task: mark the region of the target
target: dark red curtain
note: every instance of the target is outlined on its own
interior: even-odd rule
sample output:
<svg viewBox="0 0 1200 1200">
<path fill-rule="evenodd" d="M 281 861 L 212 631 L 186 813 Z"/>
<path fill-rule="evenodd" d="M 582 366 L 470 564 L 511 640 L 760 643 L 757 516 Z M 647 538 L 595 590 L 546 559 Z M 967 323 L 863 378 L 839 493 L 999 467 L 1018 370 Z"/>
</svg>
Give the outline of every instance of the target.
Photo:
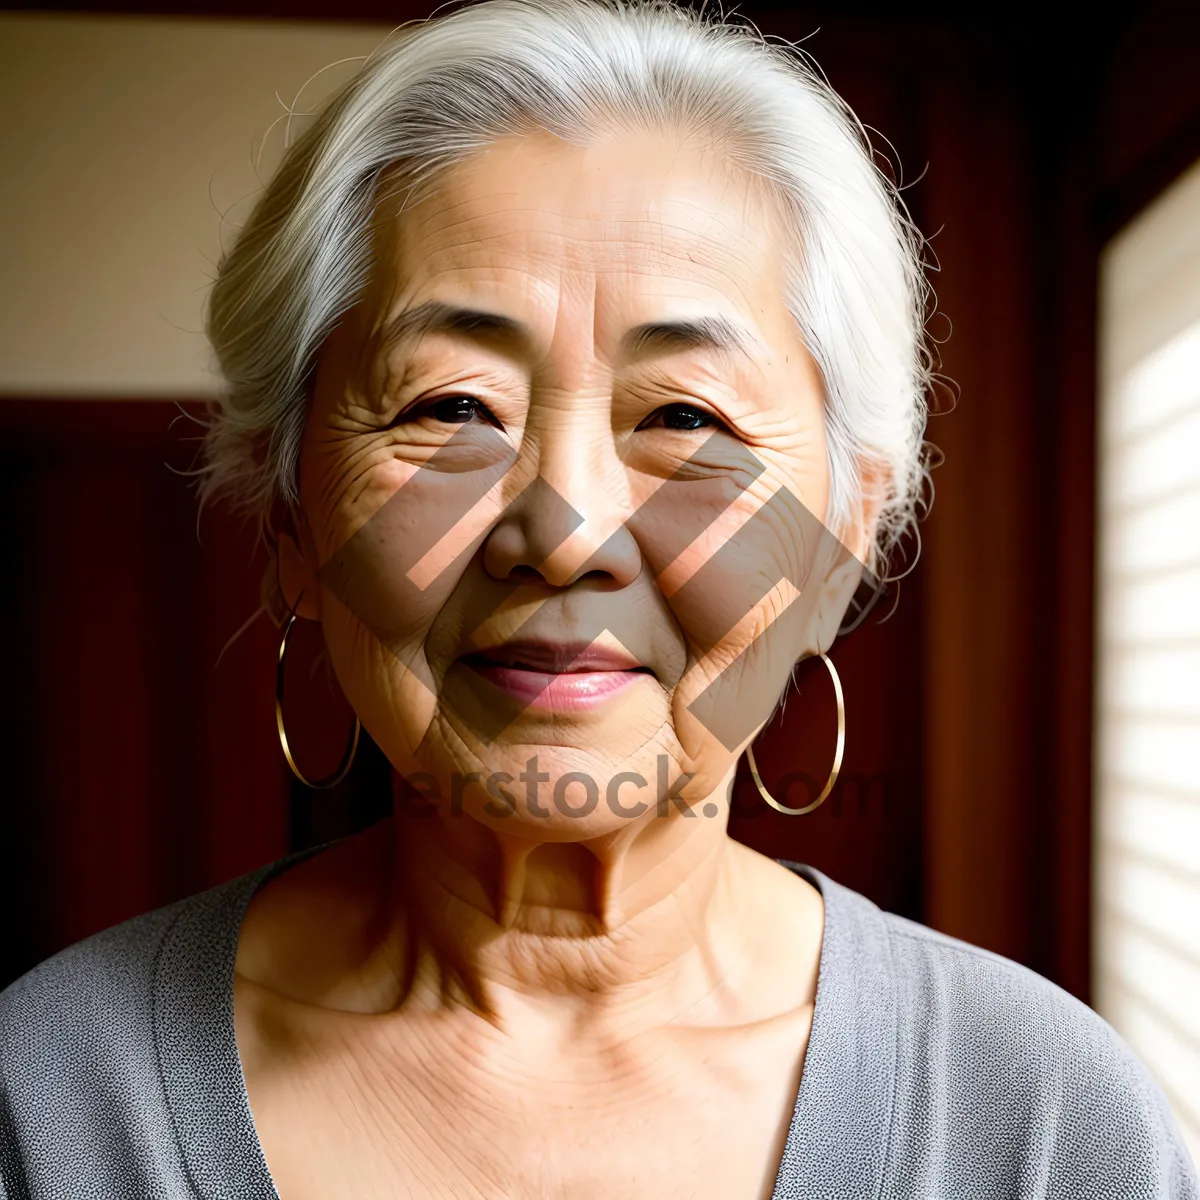
<svg viewBox="0 0 1200 1200">
<path fill-rule="evenodd" d="M 5 925 L 8 975 L 80 936 L 265 861 L 288 844 L 287 776 L 269 752 L 273 728 L 270 636 L 262 625 L 249 630 L 216 665 L 220 649 L 258 604 L 250 537 L 230 521 L 207 518 L 197 537 L 195 506 L 186 481 L 168 468 L 187 466 L 195 447 L 181 439 L 194 433 L 171 404 L 36 400 L 0 406 L 5 590 L 12 641 L 3 701 L 10 783 L 3 798 Z"/>
</svg>

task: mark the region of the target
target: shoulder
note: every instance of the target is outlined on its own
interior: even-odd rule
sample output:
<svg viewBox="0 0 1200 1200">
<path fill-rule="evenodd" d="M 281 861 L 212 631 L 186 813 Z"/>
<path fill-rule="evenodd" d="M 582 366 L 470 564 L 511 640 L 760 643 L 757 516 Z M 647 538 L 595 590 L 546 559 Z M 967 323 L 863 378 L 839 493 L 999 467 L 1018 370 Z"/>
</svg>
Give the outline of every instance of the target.
<svg viewBox="0 0 1200 1200">
<path fill-rule="evenodd" d="M 133 919 L 88 938 L 50 957 L 0 993 L 0 1067 L 13 1068 L 35 1056 L 44 1058 L 77 1042 L 82 1047 L 97 1046 L 148 1021 L 153 983 L 153 967 L 166 932 L 190 901 L 183 901 Z"/>
<path fill-rule="evenodd" d="M 50 957 L 0 993 L 0 1080 L 9 1078 L 9 1069 L 37 1055 L 45 1067 L 56 1053 L 64 1063 L 80 1052 L 96 1056 L 119 1044 L 140 1044 L 150 1034 L 157 991 L 167 987 L 173 1001 L 187 1002 L 189 989 L 218 987 L 208 968 L 218 964 L 232 968 L 239 928 L 248 903 L 264 883 L 326 848 L 321 846 L 295 853 L 236 878 L 93 935 Z M 180 969 L 189 962 L 195 970 Z"/>
<path fill-rule="evenodd" d="M 152 1020 L 156 980 L 163 957 L 201 949 L 206 943 L 222 941 L 231 935 L 251 894 L 262 880 L 281 868 L 278 862 L 104 930 L 53 955 L 0 992 L 0 1070 L 34 1054 L 45 1056 L 78 1043 L 97 1051 L 123 1039 L 140 1040 Z M 186 930 L 181 946 L 172 934 L 178 926 Z"/>
<path fill-rule="evenodd" d="M 900 1088 L 926 1120 L 944 1118 L 952 1134 L 987 1125 L 991 1146 L 1008 1145 L 1021 1152 L 1009 1160 L 1024 1178 L 1010 1180 L 1012 1186 L 1050 1196 L 1196 1198 L 1194 1174 L 1162 1092 L 1125 1041 L 1097 1013 L 1053 983 L 1013 961 L 890 914 L 883 914 L 896 987 Z"/>
<path fill-rule="evenodd" d="M 236 917 L 256 882 L 269 867 L 126 922 L 81 941 L 46 960 L 0 994 L 0 1181 L 17 1171 L 16 1179 L 57 1181 L 61 1170 L 90 1173 L 89 1178 L 107 1179 L 115 1164 L 137 1163 L 156 1178 L 173 1179 L 177 1168 L 160 1067 L 159 1020 L 164 1007 L 188 1006 L 189 997 L 170 981 L 184 976 L 170 961 L 204 956 L 204 948 L 236 937 Z"/>
<path fill-rule="evenodd" d="M 167 932 L 187 902 L 131 920 L 82 941 L 47 960 L 0 993 L 0 1184 L 15 1188 L 14 1194 L 58 1194 L 67 1177 L 103 1179 L 118 1195 L 121 1176 L 108 1174 L 114 1163 L 118 1173 L 130 1159 L 120 1141 L 130 1131 L 152 1129 L 159 1135 L 146 1139 L 161 1154 L 169 1154 L 154 1038 L 153 1007 L 154 962 Z"/>
</svg>

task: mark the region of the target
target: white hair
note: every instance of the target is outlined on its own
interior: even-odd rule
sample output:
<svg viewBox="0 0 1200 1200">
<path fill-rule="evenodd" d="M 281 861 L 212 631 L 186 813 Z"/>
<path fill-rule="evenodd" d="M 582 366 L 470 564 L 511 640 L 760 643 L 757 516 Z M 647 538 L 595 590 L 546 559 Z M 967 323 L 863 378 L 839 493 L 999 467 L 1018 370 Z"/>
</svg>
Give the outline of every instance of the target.
<svg viewBox="0 0 1200 1200">
<path fill-rule="evenodd" d="M 200 497 L 221 494 L 264 519 L 276 497 L 297 504 L 297 464 L 313 363 L 325 337 L 361 296 L 371 268 L 371 226 L 383 172 L 414 186 L 503 137 L 544 131 L 579 145 L 614 131 L 669 127 L 714 139 L 731 161 L 764 181 L 791 231 L 785 300 L 824 379 L 831 487 L 827 524 L 837 532 L 861 510 L 865 471 L 883 483 L 874 559 L 890 550 L 915 516 L 925 471 L 922 441 L 931 364 L 925 333 L 927 294 L 920 237 L 908 219 L 894 184 L 877 166 L 863 127 L 800 50 L 767 40 L 753 28 L 656 0 L 487 0 L 398 30 L 375 51 L 289 150 L 232 249 L 223 256 L 209 303 L 207 329 L 228 388 L 209 416 Z"/>
</svg>

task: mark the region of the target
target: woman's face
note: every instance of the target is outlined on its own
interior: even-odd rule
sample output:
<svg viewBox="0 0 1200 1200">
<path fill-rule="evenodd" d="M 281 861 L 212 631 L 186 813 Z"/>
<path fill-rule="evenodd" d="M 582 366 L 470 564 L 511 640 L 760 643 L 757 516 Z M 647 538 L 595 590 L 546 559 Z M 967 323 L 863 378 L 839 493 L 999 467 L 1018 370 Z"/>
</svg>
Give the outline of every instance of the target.
<svg viewBox="0 0 1200 1200">
<path fill-rule="evenodd" d="M 306 591 L 300 612 L 319 618 L 341 687 L 379 746 L 428 799 L 541 840 L 580 840 L 714 799 L 695 815 L 719 817 L 737 755 L 770 713 L 795 661 L 831 639 L 857 578 L 857 563 L 823 527 L 830 486 L 821 379 L 784 304 L 784 242 L 778 216 L 755 183 L 715 153 L 669 136 L 618 136 L 585 149 L 542 135 L 506 140 L 445 173 L 418 204 L 399 214 L 382 204 L 374 278 L 367 295 L 323 347 L 301 453 L 299 549 L 283 544 L 285 592 Z M 845 539 L 861 557 L 864 539 Z"/>
</svg>

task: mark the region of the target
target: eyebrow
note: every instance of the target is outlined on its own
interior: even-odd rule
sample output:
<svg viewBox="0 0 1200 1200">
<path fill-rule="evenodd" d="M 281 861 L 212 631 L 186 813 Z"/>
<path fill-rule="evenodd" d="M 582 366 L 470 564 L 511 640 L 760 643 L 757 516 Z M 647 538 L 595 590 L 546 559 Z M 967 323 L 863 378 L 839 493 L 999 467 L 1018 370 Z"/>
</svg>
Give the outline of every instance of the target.
<svg viewBox="0 0 1200 1200">
<path fill-rule="evenodd" d="M 749 333 L 727 318 L 716 316 L 703 316 L 698 318 L 664 322 L 651 322 L 639 325 L 628 331 L 621 340 L 622 353 L 629 358 L 675 353 L 697 348 L 714 350 L 725 353 L 739 352 L 748 354 L 757 341 Z"/>
<path fill-rule="evenodd" d="M 431 333 L 456 335 L 484 343 L 501 342 L 528 354 L 536 340 L 529 326 L 513 318 L 496 313 L 431 300 L 401 312 L 385 325 L 382 339 L 387 347 Z M 730 319 L 718 316 L 701 316 L 695 318 L 639 324 L 626 332 L 621 339 L 620 350 L 623 357 L 633 359 L 683 352 L 692 349 L 709 349 L 724 353 L 739 352 L 748 354 L 758 340 Z"/>
<path fill-rule="evenodd" d="M 529 350 L 534 341 L 531 329 L 522 322 L 496 313 L 453 305 L 438 301 L 427 301 L 410 309 L 406 309 L 386 323 L 383 333 L 383 341 L 387 347 L 431 333 L 451 334 L 482 342 L 502 342 L 519 349 Z"/>
</svg>

